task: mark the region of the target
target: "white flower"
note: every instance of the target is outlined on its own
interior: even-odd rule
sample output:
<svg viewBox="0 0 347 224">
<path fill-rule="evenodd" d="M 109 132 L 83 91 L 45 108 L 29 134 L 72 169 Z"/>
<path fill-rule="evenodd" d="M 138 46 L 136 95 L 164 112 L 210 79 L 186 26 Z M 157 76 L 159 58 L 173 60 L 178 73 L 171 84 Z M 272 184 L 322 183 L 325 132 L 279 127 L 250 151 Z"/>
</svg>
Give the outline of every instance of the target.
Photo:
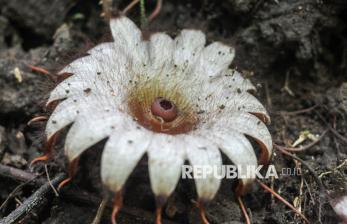
<svg viewBox="0 0 347 224">
<path fill-rule="evenodd" d="M 54 101 L 65 99 L 56 107 L 47 124 L 46 131 L 48 139 L 64 127 L 73 123 L 67 135 L 65 145 L 65 153 L 70 162 L 74 161 L 89 147 L 103 139 L 108 138 L 103 153 L 101 165 L 101 175 L 103 183 L 113 192 L 120 192 L 126 180 L 143 155 L 147 152 L 151 187 L 156 196 L 167 197 L 173 192 L 180 177 L 182 164 L 187 160 L 192 165 L 222 165 L 221 151 L 236 165 L 258 165 L 257 159 L 253 147 L 245 135 L 253 137 L 259 144 L 261 149 L 259 163 L 266 163 L 271 156 L 272 140 L 268 130 L 264 123 L 269 121 L 269 117 L 264 107 L 250 92 L 255 90 L 254 86 L 237 71 L 228 68 L 234 57 L 234 49 L 219 42 L 214 42 L 206 46 L 205 35 L 199 30 L 184 30 L 174 39 L 163 33 L 155 33 L 146 38 L 131 20 L 125 17 L 120 17 L 109 21 L 114 41 L 100 44 L 88 51 L 88 55 L 76 60 L 64 68 L 59 74 L 73 74 L 62 82 L 51 92 L 48 104 Z M 211 175 L 204 179 L 195 179 L 198 196 L 202 200 L 209 200 L 214 197 L 220 185 L 220 180 Z M 246 187 L 254 179 L 242 179 L 237 189 L 238 194 L 244 193 Z"/>
</svg>

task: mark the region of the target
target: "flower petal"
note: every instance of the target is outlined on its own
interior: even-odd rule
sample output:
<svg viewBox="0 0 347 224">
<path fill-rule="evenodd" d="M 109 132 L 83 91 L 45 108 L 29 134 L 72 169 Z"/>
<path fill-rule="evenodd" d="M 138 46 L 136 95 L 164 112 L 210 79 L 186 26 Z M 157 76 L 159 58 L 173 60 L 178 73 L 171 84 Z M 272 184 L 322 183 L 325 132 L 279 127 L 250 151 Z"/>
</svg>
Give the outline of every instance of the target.
<svg viewBox="0 0 347 224">
<path fill-rule="evenodd" d="M 117 18 L 110 20 L 110 26 L 115 46 L 124 49 L 124 54 L 129 55 L 133 63 L 133 70 L 136 72 L 140 72 L 144 69 L 148 62 L 148 46 L 147 42 L 143 41 L 142 33 L 140 29 L 136 25 L 136 24 L 126 17 L 122 16 Z"/>
<path fill-rule="evenodd" d="M 197 75 L 203 75 L 207 77 L 212 77 L 217 75 L 222 71 L 228 68 L 230 64 L 234 58 L 235 54 L 235 52 L 234 48 L 223 44 L 219 42 L 214 42 L 205 48 L 202 52 L 200 57 L 195 65 L 194 73 Z"/>
<path fill-rule="evenodd" d="M 168 197 L 174 190 L 180 177 L 182 166 L 184 162 L 185 156 L 184 146 L 181 137 L 163 134 L 155 134 L 150 145 L 148 150 L 149 168 L 149 173 L 153 192 L 158 196 Z"/>
<path fill-rule="evenodd" d="M 243 77 L 241 73 L 234 69 L 228 69 L 221 71 L 218 76 L 209 77 L 208 81 L 205 80 L 202 86 L 202 90 L 200 91 L 209 91 L 207 92 L 215 91 L 220 89 L 225 90 L 236 93 L 247 92 L 251 92 L 256 91 L 256 90 L 255 86 L 251 83 L 249 79 Z"/>
<path fill-rule="evenodd" d="M 90 95 L 91 92 L 98 94 L 102 94 L 105 90 L 104 83 L 89 77 L 83 78 L 76 76 L 71 76 L 63 81 L 54 89 L 52 91 L 48 100 L 46 104 L 47 105 L 54 101 L 74 96 L 78 97 L 82 97 Z"/>
<path fill-rule="evenodd" d="M 121 130 L 113 133 L 107 142 L 104 150 L 102 155 L 101 166 L 101 177 L 104 184 L 112 191 L 117 192 L 121 190 L 124 184 L 136 165 L 144 154 L 151 140 L 152 135 L 149 131 L 142 129 L 136 129 L 123 132 Z"/>
<path fill-rule="evenodd" d="M 347 223 L 347 195 L 345 194 L 346 195 L 342 195 L 338 198 L 334 198 L 329 197 L 330 201 L 330 203 L 332 206 L 337 215 L 341 218 L 342 222 L 342 224 L 345 223 Z"/>
<path fill-rule="evenodd" d="M 174 43 L 173 39 L 169 36 L 163 33 L 158 33 L 151 35 L 149 45 L 149 55 L 152 69 L 161 71 L 162 70 L 168 69 L 173 67 L 172 59 L 173 57 L 174 47 Z M 155 73 L 154 75 L 160 74 L 160 71 L 159 73 Z"/>
<path fill-rule="evenodd" d="M 249 79 L 243 77 L 241 73 L 234 69 L 229 69 L 225 71 L 220 72 L 222 73 L 220 74 L 225 76 L 223 77 L 229 77 L 230 82 L 227 82 L 228 86 L 228 88 L 230 88 L 229 85 L 232 85 L 235 90 L 246 91 L 253 92 L 251 91 L 256 91 L 256 87 L 253 85 Z"/>
<path fill-rule="evenodd" d="M 233 113 L 226 113 L 222 116 L 221 114 L 217 122 L 211 126 L 214 126 L 211 131 L 216 132 L 223 130 L 231 129 L 253 137 L 259 144 L 261 148 L 261 154 L 259 160 L 259 164 L 264 164 L 269 161 L 272 154 L 272 140 L 271 135 L 268 130 L 265 124 L 254 115 L 248 113 L 240 112 L 235 112 Z"/>
<path fill-rule="evenodd" d="M 185 74 L 191 70 L 196 61 L 200 56 L 201 52 L 203 49 L 206 41 L 205 36 L 201 31 L 193 30 L 182 30 L 179 36 L 176 37 L 175 42 L 174 63 L 178 70 L 179 69 L 178 73 L 181 74 Z"/>
<path fill-rule="evenodd" d="M 51 115 L 47 123 L 45 131 L 48 140 L 49 139 L 54 135 L 54 134 L 74 121 L 80 111 L 79 104 L 82 101 L 78 101 L 75 97 L 71 97 L 58 104 L 57 106 Z"/>
<path fill-rule="evenodd" d="M 236 97 L 235 95 L 230 97 L 232 99 L 226 102 L 225 103 L 225 107 L 226 105 L 227 109 L 236 110 L 250 113 L 255 115 L 264 122 L 269 122 L 270 118 L 264 106 L 259 101 L 257 98 L 247 92 L 242 92 L 240 93 L 236 93 Z"/>
<path fill-rule="evenodd" d="M 129 70 L 130 66 L 129 61 L 120 50 L 117 52 L 113 47 L 109 49 L 104 49 L 99 53 L 95 53 L 91 55 L 80 58 L 74 61 L 59 72 L 60 76 L 68 72 L 74 75 L 66 79 L 56 87 L 56 91 L 60 91 L 60 86 L 66 84 L 66 80 L 74 80 L 80 82 L 84 82 L 91 83 L 97 80 L 103 81 L 105 85 L 110 82 L 123 87 L 130 77 L 131 73 Z M 92 49 L 93 51 L 97 51 Z"/>
<path fill-rule="evenodd" d="M 236 166 L 240 169 L 241 174 L 238 187 L 236 189 L 236 194 L 241 194 L 245 193 L 248 185 L 254 181 L 254 177 L 246 178 L 241 178 L 246 175 L 246 171 L 249 166 L 253 166 L 255 169 L 258 164 L 256 156 L 252 146 L 248 139 L 244 135 L 239 133 L 235 131 L 224 131 L 226 132 L 218 131 L 211 132 L 213 133 L 212 135 L 210 131 L 206 131 L 201 134 L 203 138 L 206 138 L 217 144 L 222 151 L 233 163 Z"/>
<path fill-rule="evenodd" d="M 74 96 L 84 98 L 82 97 L 87 97 L 91 95 L 103 96 L 104 97 L 106 96 L 110 98 L 114 101 L 120 102 L 123 98 L 125 94 L 124 93 L 121 88 L 122 87 L 119 83 L 119 81 L 113 78 L 109 79 L 106 75 L 99 75 L 92 77 L 93 76 L 86 77 L 82 77 L 73 75 L 63 81 L 54 89 L 52 91 L 48 100 L 46 104 L 47 105 L 54 101 L 67 98 Z"/>
<path fill-rule="evenodd" d="M 84 114 L 78 117 L 70 129 L 67 135 L 65 145 L 65 153 L 69 160 L 69 161 L 73 161 L 75 159 L 88 148 L 93 145 L 105 138 L 109 136 L 113 131 L 119 128 L 123 127 L 124 123 L 125 116 L 118 112 L 112 111 L 106 112 L 98 111 L 96 109 L 91 112 Z"/>
<path fill-rule="evenodd" d="M 199 97 L 206 100 L 201 100 L 199 106 L 200 110 L 207 112 L 200 116 L 207 119 L 214 114 L 218 113 L 223 110 L 231 113 L 234 111 L 238 111 L 251 113 L 256 115 L 265 123 L 270 121 L 270 118 L 264 106 L 260 103 L 258 99 L 248 92 L 244 92 L 236 90 L 235 91 L 223 88 L 217 88 L 216 84 L 211 84 L 209 89 L 204 89 Z"/>
<path fill-rule="evenodd" d="M 93 55 L 97 55 L 101 54 L 102 55 L 108 52 L 110 50 L 108 49 L 113 49 L 114 47 L 114 46 L 113 42 L 103 42 L 105 43 L 101 43 L 88 50 L 87 53 Z"/>
<path fill-rule="evenodd" d="M 218 175 L 221 175 L 221 169 L 222 161 L 220 152 L 217 146 L 213 143 L 199 136 L 185 135 L 186 151 L 188 160 L 193 167 L 193 173 L 194 171 L 194 166 L 209 169 L 215 170 Z M 209 173 L 205 172 L 206 176 L 201 178 L 195 178 L 195 182 L 198 195 L 201 200 L 212 200 L 215 195 L 220 187 L 221 179 L 215 177 L 214 172 Z"/>
</svg>

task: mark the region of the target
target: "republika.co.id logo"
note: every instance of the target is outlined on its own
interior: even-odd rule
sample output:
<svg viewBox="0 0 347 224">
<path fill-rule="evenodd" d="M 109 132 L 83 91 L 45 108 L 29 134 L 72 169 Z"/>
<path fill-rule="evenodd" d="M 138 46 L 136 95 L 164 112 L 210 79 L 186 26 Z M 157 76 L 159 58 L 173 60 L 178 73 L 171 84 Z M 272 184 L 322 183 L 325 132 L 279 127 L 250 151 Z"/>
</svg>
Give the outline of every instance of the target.
<svg viewBox="0 0 347 224">
<path fill-rule="evenodd" d="M 182 179 L 202 179 L 213 176 L 218 179 L 252 179 L 256 178 L 260 179 L 279 178 L 279 176 L 288 176 L 301 175 L 301 170 L 297 168 L 282 168 L 281 172 L 277 171 L 274 165 L 270 165 L 266 167 L 262 165 L 255 166 L 253 165 L 220 165 L 222 166 L 214 165 L 182 165 Z"/>
</svg>

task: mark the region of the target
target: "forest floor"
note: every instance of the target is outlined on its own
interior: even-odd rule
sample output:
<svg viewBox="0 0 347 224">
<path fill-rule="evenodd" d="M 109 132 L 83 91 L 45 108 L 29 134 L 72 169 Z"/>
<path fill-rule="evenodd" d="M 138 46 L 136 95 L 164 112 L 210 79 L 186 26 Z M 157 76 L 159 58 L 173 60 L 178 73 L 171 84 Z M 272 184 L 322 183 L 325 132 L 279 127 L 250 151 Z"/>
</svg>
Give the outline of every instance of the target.
<svg viewBox="0 0 347 224">
<path fill-rule="evenodd" d="M 337 224 L 338 219 L 331 206 L 333 199 L 347 190 L 347 9 L 347 3 L 343 0 L 218 0 L 214 1 L 174 0 L 164 2 L 161 12 L 148 29 L 152 31 L 164 31 L 174 36 L 183 28 L 199 29 L 205 32 L 209 41 L 219 40 L 236 47 L 236 57 L 232 65 L 249 78 L 258 88 L 257 96 L 268 109 L 272 122 L 269 127 L 276 145 L 290 146 L 301 136 L 309 137 L 300 145 L 305 146 L 318 139 L 316 143 L 304 151 L 294 153 L 306 163 L 299 162 L 275 149 L 271 162 L 279 172 L 283 168 L 302 169 L 301 175 L 280 175 L 279 179 L 265 181 L 304 214 L 312 223 Z M 47 174 L 52 180 L 65 170 L 65 163 L 59 154 L 54 161 L 36 166 L 34 171 L 29 168 L 30 161 L 41 154 L 44 121 L 28 127 L 27 122 L 34 116 L 46 114 L 42 107 L 53 85 L 48 76 L 32 71 L 27 65 L 36 65 L 54 72 L 90 45 L 103 39 L 109 32 L 104 19 L 100 17 L 101 8 L 97 1 L 67 0 L 28 0 L 24 3 L 18 0 L 0 0 L 0 217 L 6 217 L 31 196 L 45 181 Z M 20 223 L 74 223 L 92 223 L 103 194 L 99 174 L 99 155 L 89 150 L 82 158 L 76 179 L 56 197 L 51 191 Z M 147 168 L 144 160 L 132 175 L 125 193 L 125 206 L 119 217 L 119 223 L 153 223 L 155 206 L 154 198 L 149 185 Z M 253 191 L 243 198 L 253 222 L 261 224 L 278 223 L 304 223 L 302 219 L 281 202 L 255 184 Z M 192 183 L 180 182 L 175 194 L 170 199 L 164 211 L 164 223 L 200 223 L 199 212 L 192 202 L 195 198 Z M 244 218 L 233 194 L 231 181 L 224 181 L 217 196 L 207 209 L 207 216 L 211 223 L 228 224 L 244 223 Z M 111 210 L 109 203 L 101 222 L 108 224 Z M 128 16 L 138 23 L 140 19 L 139 10 L 135 9 Z M 25 173 L 10 172 L 4 175 L 4 169 L 12 166 Z M 115 1 L 115 8 L 124 8 L 130 1 Z M 42 175 L 31 182 L 32 172 Z M 154 8 L 154 1 L 146 7 L 148 12 Z M 62 142 L 55 147 L 62 152 Z"/>
</svg>

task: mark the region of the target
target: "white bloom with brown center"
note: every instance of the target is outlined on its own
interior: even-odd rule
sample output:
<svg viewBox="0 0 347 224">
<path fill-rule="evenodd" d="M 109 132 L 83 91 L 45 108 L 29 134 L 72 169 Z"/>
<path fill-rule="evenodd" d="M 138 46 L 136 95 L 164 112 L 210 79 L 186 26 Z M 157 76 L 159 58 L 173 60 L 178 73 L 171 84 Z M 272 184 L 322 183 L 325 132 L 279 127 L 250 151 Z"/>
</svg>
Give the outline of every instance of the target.
<svg viewBox="0 0 347 224">
<path fill-rule="evenodd" d="M 48 121 L 46 131 L 48 139 L 64 127 L 73 123 L 67 135 L 65 145 L 65 153 L 70 162 L 74 161 L 88 148 L 103 139 L 108 138 L 103 153 L 101 164 L 101 175 L 103 183 L 112 191 L 119 192 L 136 165 L 143 156 L 147 153 L 151 186 L 155 195 L 166 198 L 173 192 L 181 174 L 181 168 L 186 160 L 192 165 L 210 165 L 221 167 L 222 163 L 221 151 L 236 165 L 242 166 L 268 162 L 271 155 L 272 143 L 270 133 L 264 123 L 269 122 L 269 117 L 264 107 L 250 92 L 255 90 L 254 86 L 237 71 L 229 68 L 235 54 L 234 48 L 218 42 L 214 42 L 206 46 L 205 35 L 199 30 L 184 30 L 174 39 L 164 33 L 155 33 L 146 38 L 132 21 L 123 16 L 110 20 L 110 26 L 114 41 L 100 44 L 88 51 L 88 55 L 74 61 L 63 69 L 60 74 L 73 74 L 58 85 L 50 94 L 48 104 L 54 101 L 61 100 Z M 211 175 L 204 178 L 195 180 L 198 195 L 200 200 L 211 200 L 219 188 L 221 180 Z M 258 160 L 251 144 L 245 135 L 252 137 L 259 143 L 261 149 Z M 236 193 L 243 193 L 246 187 L 254 179 L 241 179 Z"/>
</svg>

